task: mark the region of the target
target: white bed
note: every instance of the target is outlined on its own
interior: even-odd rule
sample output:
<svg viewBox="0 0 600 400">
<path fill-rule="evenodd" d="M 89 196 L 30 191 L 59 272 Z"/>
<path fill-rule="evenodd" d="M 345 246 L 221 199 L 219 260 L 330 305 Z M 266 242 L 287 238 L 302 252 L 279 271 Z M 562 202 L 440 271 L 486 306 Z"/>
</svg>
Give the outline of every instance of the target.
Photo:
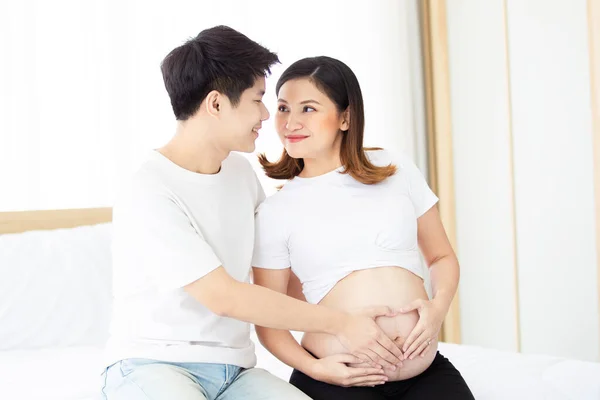
<svg viewBox="0 0 600 400">
<path fill-rule="evenodd" d="M 441 343 L 440 349 L 460 370 L 478 400 L 523 399 L 560 399 L 595 400 L 600 399 L 600 365 L 594 363 L 539 356 L 515 354 L 468 346 Z M 62 349 L 16 350 L 0 352 L 0 399 L 38 400 L 94 400 L 102 380 L 99 374 L 102 351 L 101 347 L 77 346 Z M 258 344 L 257 349 L 259 365 L 284 379 L 288 378 L 291 371 Z"/>
<path fill-rule="evenodd" d="M 101 358 L 110 312 L 110 223 L 88 226 L 73 226 L 109 221 L 110 212 L 96 210 L 91 215 L 79 212 L 22 214 L 0 214 L 0 244 L 0 399 L 88 400 L 97 398 L 101 382 Z M 440 351 L 450 359 L 462 373 L 478 400 L 523 399 L 553 399 L 600 400 L 600 364 L 545 356 L 525 355 L 469 346 L 440 343 Z M 268 353 L 254 337 L 260 366 L 285 379 L 292 371 Z M 60 227 L 72 227 L 67 229 L 36 231 L 30 229 Z M 28 231 L 18 234 L 5 232 Z"/>
</svg>

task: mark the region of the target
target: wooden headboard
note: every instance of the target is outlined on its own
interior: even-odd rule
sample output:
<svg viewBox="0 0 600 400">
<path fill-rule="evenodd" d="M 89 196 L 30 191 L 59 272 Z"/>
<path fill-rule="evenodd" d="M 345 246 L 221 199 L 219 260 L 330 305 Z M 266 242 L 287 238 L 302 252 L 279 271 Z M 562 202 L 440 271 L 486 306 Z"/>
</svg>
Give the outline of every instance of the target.
<svg viewBox="0 0 600 400">
<path fill-rule="evenodd" d="M 110 222 L 112 219 L 112 208 L 90 208 L 88 209 L 43 210 L 34 211 L 0 212 L 0 234 L 17 233 L 33 230 L 44 230 L 66 228 Z"/>
</svg>

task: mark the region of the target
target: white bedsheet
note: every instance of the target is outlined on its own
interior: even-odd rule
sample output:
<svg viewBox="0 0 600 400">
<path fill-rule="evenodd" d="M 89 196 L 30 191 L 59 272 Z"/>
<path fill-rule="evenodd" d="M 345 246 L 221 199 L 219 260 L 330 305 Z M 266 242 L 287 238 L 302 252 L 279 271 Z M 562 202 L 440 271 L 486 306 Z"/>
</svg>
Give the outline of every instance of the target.
<svg viewBox="0 0 600 400">
<path fill-rule="evenodd" d="M 0 235 L 0 351 L 48 348 L 74 346 L 93 346 L 106 341 L 111 314 L 112 295 L 111 244 L 111 223 L 45 231 L 30 231 L 22 233 Z"/>
<path fill-rule="evenodd" d="M 552 357 L 516 354 L 468 346 L 441 343 L 440 349 L 462 373 L 478 400 L 549 399 L 600 400 L 600 363 L 567 360 Z M 102 349 L 93 347 L 74 347 L 65 349 L 19 350 L 0 352 L 0 399 L 15 400 L 95 400 L 101 385 L 100 368 Z M 258 344 L 254 337 L 257 346 L 258 366 L 266 369 L 283 379 L 288 379 L 291 369 L 280 362 Z"/>
<path fill-rule="evenodd" d="M 101 348 L 87 347 L 71 347 L 73 348 L 30 350 L 14 350 L 0 352 L 0 400 L 91 400 L 100 389 L 101 379 L 100 373 L 102 352 Z"/>
<path fill-rule="evenodd" d="M 536 355 L 529 355 L 499 351 L 471 346 L 449 344 L 441 343 L 440 352 L 450 359 L 466 380 L 475 396 L 479 400 L 513 399 L 576 400 L 600 400 L 600 363 L 571 360 L 567 360 L 555 357 Z"/>
</svg>

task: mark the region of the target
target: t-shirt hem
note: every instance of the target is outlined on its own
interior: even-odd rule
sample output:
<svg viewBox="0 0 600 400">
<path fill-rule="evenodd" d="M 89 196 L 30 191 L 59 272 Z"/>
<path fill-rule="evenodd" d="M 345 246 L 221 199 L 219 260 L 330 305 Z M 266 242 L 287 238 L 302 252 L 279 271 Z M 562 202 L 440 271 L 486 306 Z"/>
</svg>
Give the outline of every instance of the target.
<svg viewBox="0 0 600 400">
<path fill-rule="evenodd" d="M 418 218 L 425 214 L 428 211 L 434 206 L 438 203 L 439 199 L 435 196 L 433 196 L 429 198 L 429 199 L 421 209 L 416 213 L 417 217 Z"/>
<path fill-rule="evenodd" d="M 252 262 L 252 266 L 256 268 L 266 269 L 273 270 L 281 270 L 289 268 L 291 268 L 290 264 L 286 265 L 282 264 L 281 265 L 273 264 L 269 264 L 258 262 Z"/>
<path fill-rule="evenodd" d="M 244 348 L 212 347 L 213 346 L 190 345 L 180 346 L 176 345 L 158 346 L 138 346 L 115 348 L 108 347 L 105 352 L 102 368 L 106 368 L 122 360 L 129 359 L 138 358 L 155 360 L 164 362 L 183 363 L 200 363 L 223 364 L 234 365 L 243 368 L 250 368 L 255 367 L 257 362 L 254 343 Z"/>
<path fill-rule="evenodd" d="M 199 271 L 199 270 L 190 271 L 189 274 L 181 274 L 181 276 L 164 281 L 158 283 L 159 290 L 163 292 L 182 288 L 204 277 L 218 268 L 222 265 L 220 261 L 217 260 L 208 268 L 203 269 Z"/>
</svg>

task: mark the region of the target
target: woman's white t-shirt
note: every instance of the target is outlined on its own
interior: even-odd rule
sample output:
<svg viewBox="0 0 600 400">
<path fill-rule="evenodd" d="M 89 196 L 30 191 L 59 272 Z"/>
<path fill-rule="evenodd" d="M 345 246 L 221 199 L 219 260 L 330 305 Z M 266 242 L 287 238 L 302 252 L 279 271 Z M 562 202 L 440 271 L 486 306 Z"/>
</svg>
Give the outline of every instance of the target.
<svg viewBox="0 0 600 400">
<path fill-rule="evenodd" d="M 404 268 L 422 277 L 422 265 L 417 240 L 417 219 L 437 203 L 438 199 L 431 190 L 418 168 L 406 156 L 393 154 L 384 150 L 373 150 L 366 152 L 371 162 L 378 166 L 394 164 L 397 168 L 396 174 L 377 184 L 369 185 L 361 183 L 347 174 L 340 173 L 343 168 L 312 178 L 295 177 L 285 184 L 281 190 L 267 199 L 259 206 L 256 217 L 255 245 L 252 265 L 259 268 L 272 269 L 283 269 L 291 267 L 302 283 L 304 294 L 308 302 L 316 304 L 342 279 L 354 271 L 385 266 L 396 266 Z"/>
</svg>

